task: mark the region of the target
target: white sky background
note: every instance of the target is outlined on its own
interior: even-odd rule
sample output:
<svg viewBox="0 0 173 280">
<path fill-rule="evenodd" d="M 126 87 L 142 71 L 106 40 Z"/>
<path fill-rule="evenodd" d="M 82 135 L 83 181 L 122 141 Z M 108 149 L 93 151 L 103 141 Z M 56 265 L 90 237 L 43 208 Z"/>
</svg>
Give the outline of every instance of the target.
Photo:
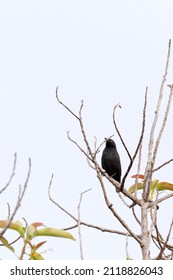
<svg viewBox="0 0 173 280">
<path fill-rule="evenodd" d="M 168 40 L 173 37 L 173 1 L 80 1 L 34 1 L 0 1 L 0 32 L 1 36 L 0 55 L 0 127 L 1 131 L 0 146 L 0 184 L 2 188 L 7 181 L 11 171 L 14 152 L 18 153 L 16 176 L 9 188 L 0 197 L 1 210 L 0 219 L 7 219 L 7 201 L 13 210 L 18 194 L 18 186 L 24 182 L 28 168 L 28 157 L 32 159 L 32 172 L 27 191 L 21 207 L 14 220 L 21 220 L 23 216 L 29 224 L 36 221 L 42 222 L 48 226 L 60 228 L 74 225 L 73 221 L 50 202 L 48 198 L 48 184 L 52 173 L 54 173 L 52 192 L 54 199 L 76 216 L 80 193 L 91 187 L 93 189 L 83 197 L 81 212 L 81 219 L 87 222 L 112 229 L 123 229 L 105 206 L 100 186 L 94 172 L 90 169 L 84 157 L 78 149 L 67 139 L 66 132 L 70 129 L 71 137 L 84 146 L 77 121 L 56 102 L 55 89 L 58 84 L 60 97 L 77 114 L 82 99 L 84 99 L 84 108 L 83 117 L 86 127 L 88 138 L 93 144 L 95 135 L 100 143 L 106 137 L 115 133 L 112 121 L 112 110 L 115 104 L 121 102 L 123 109 L 117 111 L 117 118 L 119 127 L 130 151 L 133 152 L 140 132 L 140 128 L 145 88 L 149 86 L 147 129 L 143 150 L 142 174 L 146 163 L 147 149 L 147 138 L 163 73 L 167 51 Z M 125 238 L 111 234 L 99 232 L 95 230 L 82 227 L 84 258 L 89 259 L 122 259 L 126 258 L 125 247 Z M 43 250 L 54 248 L 53 252 L 49 251 L 43 256 L 47 259 L 80 259 L 78 241 L 63 239 L 43 237 L 34 241 L 47 240 Z M 157 163 L 158 165 L 173 157 L 172 142 L 172 124 L 173 114 L 171 110 L 168 124 L 160 146 L 160 151 Z M 131 214 L 119 200 L 114 188 L 105 180 L 109 196 L 117 211 L 122 212 L 122 217 L 128 221 L 129 225 L 135 224 Z M 168 231 L 172 210 L 172 199 L 160 206 L 159 221 L 164 237 Z M 161 181 L 173 182 L 172 165 L 169 165 L 154 175 Z M 114 136 L 121 158 L 124 173 L 129 162 L 127 156 L 116 134 Z M 133 240 L 129 240 L 129 255 L 136 260 L 141 258 L 140 251 Z M 15 259 L 12 253 L 1 248 L 0 259 Z M 173 57 L 171 61 L 167 84 L 173 83 Z M 127 189 L 134 181 L 129 177 L 126 184 Z M 14 234 L 10 231 L 7 235 L 10 241 L 14 239 Z M 72 230 L 72 234 L 78 240 L 77 230 Z M 136 165 L 129 175 L 136 174 Z M 165 87 L 165 99 L 170 90 Z M 137 225 L 133 230 L 140 233 Z"/>
</svg>

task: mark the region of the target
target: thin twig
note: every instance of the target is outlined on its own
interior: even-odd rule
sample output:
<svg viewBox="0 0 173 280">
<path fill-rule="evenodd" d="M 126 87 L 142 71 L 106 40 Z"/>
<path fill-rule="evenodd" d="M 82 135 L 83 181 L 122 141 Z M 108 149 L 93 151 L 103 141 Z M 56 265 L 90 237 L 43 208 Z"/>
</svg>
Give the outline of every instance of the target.
<svg viewBox="0 0 173 280">
<path fill-rule="evenodd" d="M 78 232 L 79 238 L 80 254 L 81 260 L 84 260 L 83 250 L 82 241 L 81 226 L 81 216 L 80 209 L 83 195 L 87 192 L 91 190 L 92 189 L 89 189 L 81 193 L 78 206 L 78 224 L 77 222 L 78 226 Z"/>
<path fill-rule="evenodd" d="M 169 240 L 170 236 L 173 226 L 173 219 L 172 219 L 169 230 L 167 236 L 166 241 L 165 239 L 164 245 L 161 249 L 159 254 L 157 258 L 158 259 L 162 258 L 162 255 L 164 251 L 166 248 L 167 243 Z"/>
<path fill-rule="evenodd" d="M 77 119 L 78 119 L 79 122 L 79 117 L 71 110 L 70 109 L 70 108 L 63 103 L 59 98 L 58 91 L 58 86 L 56 89 L 56 97 L 58 102 L 68 111 Z"/>
<path fill-rule="evenodd" d="M 84 152 L 86 151 L 82 148 L 80 146 L 77 142 L 70 137 L 70 133 L 68 130 L 67 135 L 68 139 L 77 146 L 80 151 L 91 161 L 93 162 L 92 158 L 86 153 L 88 152 Z"/>
<path fill-rule="evenodd" d="M 141 226 L 141 223 L 137 216 L 135 212 L 135 209 L 133 205 L 132 210 L 132 212 L 134 217 L 139 225 Z"/>
<path fill-rule="evenodd" d="M 58 203 L 55 201 L 51 195 L 51 190 L 53 179 L 53 173 L 52 175 L 49 183 L 48 190 L 48 194 L 50 201 L 66 214 L 73 219 L 76 223 L 74 226 L 63 228 L 65 230 L 73 229 L 78 227 L 78 218 L 77 218 L 63 207 Z M 117 230 L 105 228 L 99 226 L 84 222 L 85 221 L 80 221 L 80 225 L 84 225 L 84 226 L 99 230 L 103 232 L 111 233 L 116 234 L 122 235 L 125 236 L 130 235 L 128 236 L 133 237 L 133 235 L 131 235 L 131 232 L 125 232 Z M 140 235 L 134 235 L 139 239 L 140 239 Z M 109 203 L 110 206 L 113 204 Z"/>
<path fill-rule="evenodd" d="M 137 189 L 139 177 L 141 165 L 142 151 L 142 142 L 139 148 L 139 153 L 138 162 L 137 171 L 137 175 L 135 181 L 135 190 L 134 195 L 137 196 Z"/>
<path fill-rule="evenodd" d="M 69 212 L 59 204 L 53 199 L 50 192 L 53 180 L 53 176 L 55 175 L 52 174 L 49 184 L 48 189 L 48 194 L 50 201 L 54 204 L 61 210 L 64 212 L 74 220 L 77 222 L 77 218 L 76 218 Z"/>
<path fill-rule="evenodd" d="M 0 194 L 7 189 L 7 188 L 10 184 L 15 174 L 17 159 L 17 154 L 15 152 L 14 156 L 14 159 L 13 164 L 12 173 L 8 181 L 4 187 L 0 190 Z"/>
<path fill-rule="evenodd" d="M 163 135 L 163 132 L 165 128 L 168 116 L 170 109 L 170 105 L 172 100 L 173 92 L 173 84 L 170 89 L 170 92 L 167 105 L 166 108 L 163 120 L 162 125 L 160 129 L 159 134 L 156 141 L 154 150 L 153 155 L 153 162 L 155 162 L 156 157 L 158 150 L 158 149 L 162 135 Z"/>
<path fill-rule="evenodd" d="M 159 166 L 157 168 L 153 169 L 153 173 L 157 171 L 166 165 L 173 161 L 173 158 L 171 158 L 171 159 L 165 162 Z"/>
<path fill-rule="evenodd" d="M 161 203 L 161 202 L 170 198 L 173 197 L 173 193 L 169 193 L 171 194 L 165 195 L 165 196 L 160 198 L 159 200 L 158 198 L 157 204 Z M 154 204 L 154 202 L 151 202 L 150 205 L 151 208 Z"/>
<path fill-rule="evenodd" d="M 114 106 L 113 111 L 113 121 L 115 128 L 116 131 L 122 143 L 122 144 L 124 147 L 131 162 L 132 158 L 128 149 L 123 139 L 123 137 L 122 137 L 117 125 L 115 119 L 115 111 L 118 107 L 121 108 L 122 108 L 120 104 L 118 104 Z"/>
<path fill-rule="evenodd" d="M 125 182 L 125 181 L 131 169 L 138 152 L 142 143 L 144 135 L 145 128 L 146 116 L 147 99 L 148 89 L 148 87 L 146 87 L 144 103 L 143 111 L 142 124 L 141 132 L 137 146 L 135 151 L 133 157 L 132 156 L 128 167 L 126 173 L 125 171 L 125 176 L 124 174 L 121 184 L 121 189 L 120 187 L 121 192 L 124 186 Z"/>
<path fill-rule="evenodd" d="M 29 167 L 26 179 L 22 190 L 21 186 L 19 186 L 19 190 L 18 197 L 15 208 L 14 208 L 13 212 L 10 216 L 6 224 L 0 233 L 0 236 L 2 236 L 6 231 L 10 224 L 13 220 L 15 215 L 16 215 L 17 211 L 20 207 L 28 185 L 29 177 L 30 179 L 31 167 L 31 160 L 29 157 Z"/>
</svg>

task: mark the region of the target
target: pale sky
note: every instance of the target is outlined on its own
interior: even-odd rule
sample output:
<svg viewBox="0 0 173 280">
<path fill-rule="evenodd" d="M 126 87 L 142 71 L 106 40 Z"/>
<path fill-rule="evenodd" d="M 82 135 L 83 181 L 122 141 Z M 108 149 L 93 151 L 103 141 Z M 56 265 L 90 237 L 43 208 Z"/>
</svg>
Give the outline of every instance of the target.
<svg viewBox="0 0 173 280">
<path fill-rule="evenodd" d="M 32 165 L 31 177 L 25 197 L 15 219 L 22 221 L 23 216 L 29 224 L 38 220 L 48 226 L 59 228 L 74 225 L 74 221 L 68 217 L 48 200 L 48 185 L 52 172 L 54 176 L 52 191 L 54 199 L 74 215 L 77 215 L 77 207 L 81 192 L 93 188 L 83 198 L 81 213 L 81 219 L 89 223 L 112 229 L 122 230 L 121 226 L 106 207 L 103 198 L 100 186 L 94 172 L 88 165 L 85 158 L 81 153 L 67 138 L 66 132 L 70 131 L 72 137 L 84 147 L 78 124 L 76 120 L 56 102 L 55 89 L 59 85 L 59 94 L 62 100 L 73 110 L 77 113 L 82 99 L 84 100 L 84 108 L 83 117 L 89 141 L 93 144 L 95 135 L 100 143 L 105 137 L 115 134 L 114 138 L 121 158 L 123 173 L 126 169 L 128 164 L 128 158 L 115 132 L 112 122 L 112 109 L 117 103 L 121 103 L 123 109 L 117 111 L 117 118 L 119 127 L 130 151 L 133 152 L 139 136 L 145 88 L 149 85 L 148 114 L 145 141 L 143 145 L 143 158 L 141 174 L 145 170 L 149 130 L 154 112 L 154 107 L 163 74 L 169 39 L 173 38 L 173 2 L 168 0 L 156 1 L 93 0 L 81 1 L 60 0 L 38 1 L 9 0 L 0 2 L 0 32 L 1 36 L 0 55 L 0 127 L 1 131 L 0 150 L 0 183 L 2 188 L 7 181 L 12 168 L 14 152 L 17 152 L 18 157 L 16 175 L 8 190 L 0 196 L 1 209 L 0 220 L 6 219 L 8 213 L 7 201 L 13 210 L 18 194 L 18 186 L 24 182 L 28 166 L 28 158 L 31 157 Z M 95 230 L 82 227 L 83 248 L 85 259 L 125 259 L 125 238 L 117 235 L 99 232 Z M 54 248 L 53 252 L 49 251 L 43 256 L 47 259 L 80 259 L 77 229 L 71 232 L 77 241 L 54 238 L 43 238 L 35 240 L 48 240 L 43 250 Z M 172 144 L 172 125 L 173 111 L 171 111 L 167 128 L 160 146 L 160 152 L 157 160 L 158 165 L 173 157 Z M 126 219 L 131 227 L 135 223 L 130 212 L 121 202 L 113 187 L 105 179 L 105 183 L 110 199 L 117 211 L 121 212 L 123 219 Z M 165 214 L 164 207 L 172 212 L 172 201 L 161 204 L 159 220 L 164 234 L 168 231 L 171 215 Z M 173 164 L 156 173 L 156 178 L 162 181 L 173 182 L 172 170 Z M 140 251 L 133 240 L 129 240 L 129 255 L 136 260 L 141 258 Z M 11 252 L 2 249 L 0 259 L 15 259 Z M 173 60 L 172 55 L 167 83 L 173 83 Z M 126 183 L 126 189 L 134 182 L 129 176 Z M 10 231 L 7 235 L 10 241 L 14 239 L 14 234 Z M 136 164 L 130 174 L 135 174 L 137 167 Z M 139 228 L 134 226 L 135 233 L 140 233 Z M 165 88 L 165 99 L 170 89 Z M 97 158 L 100 161 L 101 152 Z"/>
</svg>

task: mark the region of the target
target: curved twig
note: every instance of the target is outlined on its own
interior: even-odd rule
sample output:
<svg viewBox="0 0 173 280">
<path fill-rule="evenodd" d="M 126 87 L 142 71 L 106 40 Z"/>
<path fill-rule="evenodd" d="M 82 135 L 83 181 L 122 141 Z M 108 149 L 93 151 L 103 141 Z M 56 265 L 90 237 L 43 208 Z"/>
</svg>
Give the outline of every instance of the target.
<svg viewBox="0 0 173 280">
<path fill-rule="evenodd" d="M 131 162 L 132 160 L 132 158 L 128 149 L 123 139 L 123 137 L 122 137 L 117 125 L 115 119 L 115 111 L 118 107 L 121 108 L 122 108 L 120 104 L 120 103 L 116 105 L 115 105 L 113 109 L 113 121 L 115 128 L 116 131 L 122 143 L 122 144 L 124 147 Z"/>
</svg>

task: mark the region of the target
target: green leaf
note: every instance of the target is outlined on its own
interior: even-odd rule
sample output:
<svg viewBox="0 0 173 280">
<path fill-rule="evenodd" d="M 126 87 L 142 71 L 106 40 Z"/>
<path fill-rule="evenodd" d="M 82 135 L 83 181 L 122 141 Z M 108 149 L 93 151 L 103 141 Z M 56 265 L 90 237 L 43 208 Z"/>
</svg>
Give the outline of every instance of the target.
<svg viewBox="0 0 173 280">
<path fill-rule="evenodd" d="M 18 223 L 20 222 L 13 222 L 9 224 L 8 228 L 16 231 L 22 236 L 20 237 L 24 237 L 25 231 L 25 229 L 21 226 L 22 225 Z M 0 220 L 0 228 L 3 228 L 8 222 L 8 220 Z"/>
<path fill-rule="evenodd" d="M 40 230 L 36 230 L 35 235 L 36 236 L 51 236 L 63 238 L 67 238 L 72 240 L 76 240 L 75 239 L 70 233 L 63 230 L 58 229 L 54 228 L 47 228 L 49 227 L 41 229 Z"/>
<path fill-rule="evenodd" d="M 31 240 L 34 236 L 35 238 L 36 229 L 33 225 L 29 225 L 27 228 L 26 232 L 27 234 L 27 239 Z"/>
<path fill-rule="evenodd" d="M 173 191 L 173 184 L 166 182 L 159 182 L 157 185 L 157 189 L 160 191 L 167 190 Z"/>
<path fill-rule="evenodd" d="M 135 184 L 131 186 L 128 190 L 132 195 L 135 191 L 135 190 L 139 190 L 143 189 L 143 183 L 138 183 L 137 185 Z"/>
<path fill-rule="evenodd" d="M 160 180 L 155 179 L 157 180 L 152 181 L 150 185 L 150 189 L 154 190 L 155 188 L 156 190 L 157 185 L 159 181 Z"/>
<path fill-rule="evenodd" d="M 13 252 L 15 252 L 14 248 L 13 248 L 3 236 L 2 237 L 1 235 L 0 240 L 4 246 Z"/>
<path fill-rule="evenodd" d="M 44 260 L 44 259 L 41 254 L 40 254 L 36 252 L 32 254 L 31 259 L 36 260 Z"/>
</svg>

